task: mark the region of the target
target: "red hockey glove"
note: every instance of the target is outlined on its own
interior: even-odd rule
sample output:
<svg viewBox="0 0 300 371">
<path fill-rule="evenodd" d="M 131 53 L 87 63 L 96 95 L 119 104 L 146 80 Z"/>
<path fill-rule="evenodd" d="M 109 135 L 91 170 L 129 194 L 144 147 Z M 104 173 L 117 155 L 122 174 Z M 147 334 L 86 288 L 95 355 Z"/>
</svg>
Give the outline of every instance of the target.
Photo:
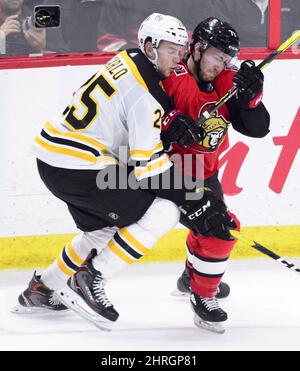
<svg viewBox="0 0 300 371">
<path fill-rule="evenodd" d="M 202 128 L 198 127 L 193 119 L 189 116 L 176 110 L 173 110 L 164 116 L 162 122 L 162 129 L 161 138 L 163 142 L 165 150 L 167 150 L 172 142 L 176 142 L 183 147 L 185 147 L 195 142 L 201 142 L 204 136 L 204 132 Z"/>
<path fill-rule="evenodd" d="M 232 79 L 238 90 L 237 97 L 237 103 L 240 108 L 248 109 L 249 108 L 254 108 L 261 102 L 262 98 L 262 92 L 263 88 L 264 76 L 260 69 L 256 67 L 254 61 L 250 60 L 245 60 L 241 65 L 240 69 L 237 73 Z"/>
<path fill-rule="evenodd" d="M 196 234 L 200 234 L 206 236 L 215 237 L 224 240 L 233 240 L 234 238 L 230 233 L 230 229 L 236 229 L 237 225 L 231 216 L 228 214 L 226 204 L 222 201 L 218 200 L 212 191 L 205 191 L 205 192 L 201 200 L 197 201 L 187 201 L 182 205 L 180 207 L 181 215 L 180 222 L 189 229 L 193 230 Z"/>
</svg>

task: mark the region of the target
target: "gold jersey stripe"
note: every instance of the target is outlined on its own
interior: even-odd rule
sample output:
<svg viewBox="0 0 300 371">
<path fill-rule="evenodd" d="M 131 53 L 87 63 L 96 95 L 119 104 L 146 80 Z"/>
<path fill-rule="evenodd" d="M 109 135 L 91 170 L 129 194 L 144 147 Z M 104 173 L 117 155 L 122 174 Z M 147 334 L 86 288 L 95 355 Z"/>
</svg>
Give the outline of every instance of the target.
<svg viewBox="0 0 300 371">
<path fill-rule="evenodd" d="M 61 271 L 68 276 L 71 276 L 76 272 L 67 267 L 66 266 L 61 257 L 61 255 L 60 255 L 56 258 L 56 262 Z"/>
<path fill-rule="evenodd" d="M 147 248 L 138 241 L 126 228 L 121 228 L 118 233 L 122 235 L 130 244 L 132 246 L 139 251 L 144 255 L 148 253 L 151 249 Z"/>
<path fill-rule="evenodd" d="M 126 50 L 123 51 L 118 54 L 122 57 L 130 69 L 137 82 L 147 91 L 149 91 L 148 87 L 134 62 L 132 60 L 128 55 L 126 51 Z"/>
<path fill-rule="evenodd" d="M 104 157 L 97 158 L 96 162 L 99 163 L 107 163 L 107 165 L 112 164 L 119 164 L 118 160 L 115 159 L 115 158 L 108 156 L 102 156 Z"/>
<path fill-rule="evenodd" d="M 168 156 L 164 154 L 159 161 L 158 161 L 154 163 L 151 161 L 146 167 L 141 169 L 139 168 L 135 168 L 134 172 L 137 178 L 151 173 L 153 171 L 160 168 L 160 167 L 163 168 L 165 164 L 166 164 L 170 161 L 169 160 Z"/>
<path fill-rule="evenodd" d="M 103 163 L 108 165 L 111 164 L 118 164 L 118 161 L 113 157 L 108 156 L 96 157 L 94 155 L 83 153 L 78 150 L 69 148 L 65 148 L 48 143 L 43 140 L 39 137 L 36 137 L 34 140 L 36 143 L 45 149 L 50 152 L 76 157 L 94 164 L 99 163 Z"/>
<path fill-rule="evenodd" d="M 68 243 L 66 249 L 66 251 L 69 256 L 72 260 L 74 262 L 78 265 L 81 266 L 84 261 L 76 252 L 73 247 L 71 243 Z"/>
<path fill-rule="evenodd" d="M 79 158 L 86 161 L 91 163 L 95 163 L 97 162 L 97 158 L 95 156 L 88 154 L 80 152 L 78 150 L 67 148 L 60 147 L 49 143 L 47 143 L 40 138 L 41 137 L 37 137 L 33 140 L 43 148 L 49 151 L 54 153 L 66 155 L 74 157 Z"/>
<path fill-rule="evenodd" d="M 115 244 L 113 240 L 110 240 L 108 244 L 109 248 L 121 259 L 126 263 L 129 264 L 131 264 L 137 261 L 135 260 L 130 258 Z"/>
<path fill-rule="evenodd" d="M 69 132 L 65 133 L 60 131 L 48 122 L 45 125 L 45 129 L 50 133 L 56 136 L 61 136 L 66 138 L 75 139 L 80 141 L 86 144 L 92 145 L 100 151 L 104 153 L 106 153 L 106 146 L 102 143 L 98 141 L 83 134 L 78 133 L 74 132 Z"/>
<path fill-rule="evenodd" d="M 163 146 L 162 142 L 159 142 L 157 146 L 154 149 L 150 150 L 134 150 L 130 151 L 130 154 L 133 159 L 136 159 L 138 156 L 138 158 L 147 159 L 151 158 L 154 153 L 162 151 L 164 149 Z"/>
</svg>

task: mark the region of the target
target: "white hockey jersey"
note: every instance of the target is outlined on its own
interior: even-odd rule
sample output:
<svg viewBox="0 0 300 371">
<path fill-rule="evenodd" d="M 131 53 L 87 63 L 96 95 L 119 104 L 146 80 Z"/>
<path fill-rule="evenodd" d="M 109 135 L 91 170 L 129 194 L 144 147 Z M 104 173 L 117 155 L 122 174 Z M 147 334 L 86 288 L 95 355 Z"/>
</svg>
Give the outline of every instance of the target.
<svg viewBox="0 0 300 371">
<path fill-rule="evenodd" d="M 35 156 L 44 162 L 56 167 L 72 169 L 102 169 L 109 165 L 125 162 L 119 151 L 127 153 L 129 159 L 136 161 L 134 171 L 138 180 L 161 173 L 173 165 L 164 151 L 160 136 L 160 129 L 161 119 L 165 111 L 169 109 L 168 102 L 158 75 L 149 61 L 138 49 L 123 51 L 118 54 L 104 66 L 74 94 L 72 103 L 68 106 L 60 119 L 48 121 L 39 136 L 34 139 L 33 149 Z"/>
</svg>

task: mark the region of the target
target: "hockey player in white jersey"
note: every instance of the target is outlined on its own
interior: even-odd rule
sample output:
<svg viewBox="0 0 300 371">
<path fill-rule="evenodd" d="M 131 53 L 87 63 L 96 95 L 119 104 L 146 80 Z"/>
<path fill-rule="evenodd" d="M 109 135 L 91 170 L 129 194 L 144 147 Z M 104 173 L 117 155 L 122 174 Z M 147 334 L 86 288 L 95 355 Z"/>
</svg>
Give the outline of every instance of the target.
<svg viewBox="0 0 300 371">
<path fill-rule="evenodd" d="M 161 124 L 163 117 L 173 129 L 168 131 L 168 142 L 177 142 L 184 146 L 202 140 L 203 132 L 191 118 L 179 112 L 174 113 L 161 84 L 161 79 L 168 76 L 180 61 L 188 40 L 186 29 L 180 21 L 172 17 L 155 13 L 148 17 L 141 25 L 138 35 L 140 48 L 121 51 L 84 84 L 75 94 L 71 103 L 66 109 L 61 118 L 47 122 L 40 134 L 34 140 L 33 149 L 37 159 L 39 173 L 47 188 L 57 197 L 65 202 L 77 226 L 83 232 L 66 245 L 56 260 L 40 277 L 35 274 L 28 287 L 19 297 L 19 305 L 13 312 L 27 312 L 45 309 L 58 311 L 68 309 L 56 299 L 54 289 L 60 293 L 60 298 L 67 306 L 103 329 L 111 329 L 119 315 L 107 297 L 104 288 L 105 281 L 121 268 L 138 260 L 156 244 L 157 240 L 173 228 L 180 221 L 189 228 L 196 224 L 198 230 L 213 235 L 220 229 L 215 230 L 213 220 L 216 214 L 225 229 L 235 228 L 235 224 L 227 212 L 225 206 L 212 195 L 187 201 L 184 187 L 178 189 L 172 181 L 168 188 L 132 189 L 130 185 L 130 176 L 126 176 L 124 188 L 119 186 L 124 179 L 122 169 L 126 169 L 129 175 L 133 173 L 138 184 L 165 176 L 173 180 L 176 170 L 165 151 L 161 138 Z M 117 186 L 104 188 L 100 184 L 103 179 L 113 173 Z M 130 164 L 126 163 L 120 154 L 120 147 L 129 152 Z M 204 217 L 211 222 L 203 223 Z"/>
</svg>

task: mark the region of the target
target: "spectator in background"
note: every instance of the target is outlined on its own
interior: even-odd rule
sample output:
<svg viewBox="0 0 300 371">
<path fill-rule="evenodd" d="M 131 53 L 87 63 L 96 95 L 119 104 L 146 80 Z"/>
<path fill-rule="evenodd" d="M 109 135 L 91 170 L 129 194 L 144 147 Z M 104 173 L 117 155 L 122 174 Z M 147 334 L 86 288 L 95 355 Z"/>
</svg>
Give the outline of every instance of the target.
<svg viewBox="0 0 300 371">
<path fill-rule="evenodd" d="M 62 32 L 70 50 L 73 52 L 97 52 L 98 25 L 99 19 L 103 11 L 105 1 L 91 0 L 61 0 L 55 2 L 61 5 L 62 9 Z M 117 25 L 118 21 L 117 14 L 114 13 L 114 21 Z"/>
<path fill-rule="evenodd" d="M 267 47 L 268 23 L 269 18 L 268 15 L 268 6 L 269 0 L 246 0 L 242 1 L 232 0 L 212 0 L 211 5 L 215 11 L 215 15 L 228 22 L 234 24 L 241 41 L 241 47 Z"/>
<path fill-rule="evenodd" d="M 63 5 L 62 30 L 64 36 L 72 52 L 92 52 L 101 51 L 106 52 L 117 51 L 126 47 L 131 47 L 136 46 L 137 34 L 136 24 L 140 23 L 145 19 L 147 15 L 155 11 L 160 12 L 162 7 L 155 8 L 152 4 L 150 11 L 149 4 L 145 1 L 141 0 L 140 2 L 121 0 L 62 0 Z M 146 10 L 141 13 L 140 9 L 146 7 Z M 157 3 L 155 0 L 152 2 Z"/>
<path fill-rule="evenodd" d="M 268 43 L 269 7 L 269 0 L 197 0 L 192 0 L 188 2 L 187 16 L 189 14 L 189 20 L 186 20 L 184 16 L 180 18 L 184 21 L 188 28 L 192 24 L 196 24 L 200 15 L 204 9 L 205 15 L 210 12 L 212 16 L 217 17 L 233 25 L 240 37 L 241 43 L 241 47 L 267 47 Z M 283 41 L 289 37 L 293 31 L 300 28 L 300 0 L 281 0 L 281 40 Z"/>
<path fill-rule="evenodd" d="M 59 0 L 55 3 L 62 6 L 62 32 L 69 47 L 72 52 L 92 52 L 96 51 L 109 52 L 114 52 L 123 49 L 137 46 L 137 29 L 136 25 L 141 23 L 150 13 L 159 12 L 163 14 L 168 13 L 175 17 L 179 18 L 183 15 L 187 16 L 186 8 L 180 0 L 153 0 L 149 1 L 143 0 Z"/>
<path fill-rule="evenodd" d="M 62 25 L 58 28 L 47 28 L 46 33 L 46 48 L 44 51 L 48 52 L 61 53 L 66 53 L 71 52 L 69 48 L 62 33 Z M 24 12 L 30 17 L 33 13 L 35 7 L 41 5 L 57 5 L 61 7 L 61 12 L 62 14 L 61 19 L 61 23 L 63 22 L 64 10 L 65 7 L 64 4 L 70 2 L 77 1 L 75 0 L 34 0 L 24 0 L 24 4 L 23 8 Z"/>
<path fill-rule="evenodd" d="M 192 31 L 194 24 L 198 23 L 199 16 L 206 18 L 210 16 L 215 16 L 228 22 L 234 26 L 240 36 L 242 47 L 267 47 L 269 14 L 268 10 L 269 0 L 190 0 L 185 2 L 180 0 L 150 0 L 70 0 L 17 0 L 11 1 L 3 0 L 3 4 L 8 3 L 14 4 L 24 2 L 24 8 L 29 16 L 32 12 L 35 5 L 55 4 L 61 6 L 61 29 L 47 29 L 46 38 L 46 50 L 60 53 L 67 52 L 113 52 L 123 49 L 136 46 L 136 38 L 137 32 L 136 25 L 142 22 L 148 14 L 155 12 L 166 13 L 178 18 L 182 19 L 188 30 Z M 300 9 L 300 0 L 282 0 L 281 14 L 282 18 L 282 40 L 286 39 L 295 29 L 299 29 Z M 16 33 L 17 21 L 8 20 L 8 28 L 5 24 L 5 32 Z"/>
<path fill-rule="evenodd" d="M 281 36 L 281 41 L 283 41 L 289 37 L 295 30 L 299 30 L 300 28 L 300 1 L 298 0 L 282 0 L 281 7 L 281 25 L 282 29 Z"/>
<path fill-rule="evenodd" d="M 2 0 L 2 18 L 0 21 L 0 34 L 1 54 L 12 55 L 24 55 L 43 51 L 46 46 L 46 33 L 45 29 L 38 29 L 34 28 L 25 15 L 22 8 L 24 0 Z"/>
<path fill-rule="evenodd" d="M 144 1 L 134 0 L 125 2 L 121 0 L 101 0 L 102 8 L 98 24 L 98 33 L 97 46 L 98 50 L 109 52 L 132 47 L 136 47 L 137 33 L 136 24 L 140 24 L 142 20 L 146 18 L 148 14 L 155 12 L 166 14 L 166 5 L 169 1 L 163 1 L 165 2 L 155 0 L 149 1 Z M 176 8 L 176 0 L 167 13 L 173 16 L 172 9 Z"/>
<path fill-rule="evenodd" d="M 177 18 L 184 19 L 184 24 L 188 24 L 187 28 L 191 35 L 194 25 L 198 23 L 199 14 L 205 18 L 212 14 L 212 10 L 210 6 L 206 7 L 202 0 L 197 0 L 197 8 L 200 7 L 197 16 L 197 21 L 190 22 L 191 4 L 195 1 L 167 0 L 163 1 L 159 0 L 153 0 L 149 1 L 143 0 L 94 0 L 101 5 L 101 9 L 99 13 L 97 46 L 98 51 L 110 52 L 132 47 L 136 47 L 136 41 L 137 31 L 136 24 L 140 23 L 146 18 L 149 13 L 157 12 L 169 14 Z"/>
<path fill-rule="evenodd" d="M 175 17 L 182 19 L 188 30 L 192 30 L 195 24 L 197 24 L 200 17 L 206 18 L 210 16 L 214 16 L 228 22 L 234 26 L 240 36 L 242 47 L 267 47 L 269 16 L 269 0 L 190 0 L 185 2 L 178 0 L 165 0 L 167 1 L 153 0 L 149 1 L 143 0 L 82 0 L 81 12 L 84 14 L 83 9 L 98 8 L 95 12 L 98 17 L 98 33 L 97 48 L 94 49 L 93 42 L 93 37 L 89 39 L 89 50 L 96 50 L 109 52 L 121 49 L 135 46 L 136 34 L 137 31 L 135 25 L 139 23 L 150 13 L 155 11 L 163 13 L 167 13 Z M 292 34 L 293 31 L 300 28 L 299 22 L 300 18 L 300 0 L 282 0 L 281 19 L 282 17 L 282 28 L 281 37 L 282 41 Z M 90 21 L 87 29 L 82 23 L 82 30 L 83 34 L 88 34 L 88 30 L 92 26 Z M 93 25 L 93 30 L 92 35 L 95 35 L 95 29 Z M 84 42 L 81 42 L 82 48 L 84 48 Z"/>
<path fill-rule="evenodd" d="M 25 55 L 36 53 L 41 53 L 46 51 L 53 52 L 68 52 L 68 49 L 62 37 L 59 29 L 51 29 L 35 28 L 32 16 L 35 5 L 43 5 L 45 2 L 33 0 L 2 0 L 2 16 L 0 22 L 0 53 L 8 56 Z"/>
</svg>

